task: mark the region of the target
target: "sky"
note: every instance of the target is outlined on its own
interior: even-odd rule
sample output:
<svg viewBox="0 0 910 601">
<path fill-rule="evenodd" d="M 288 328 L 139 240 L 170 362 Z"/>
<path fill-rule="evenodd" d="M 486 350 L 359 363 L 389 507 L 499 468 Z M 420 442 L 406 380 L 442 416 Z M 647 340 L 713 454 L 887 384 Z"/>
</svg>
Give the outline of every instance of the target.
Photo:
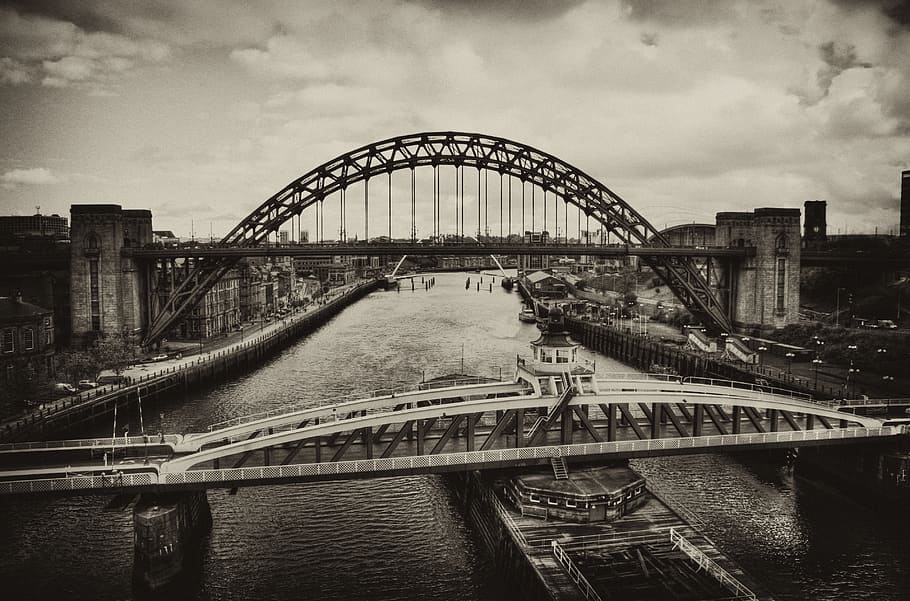
<svg viewBox="0 0 910 601">
<path fill-rule="evenodd" d="M 758 207 L 801 207 L 806 199 L 828 201 L 828 233 L 897 232 L 901 170 L 910 169 L 910 7 L 898 0 L 644 0 L 640 1 L 428 0 L 359 2 L 179 0 L 121 2 L 116 0 L 24 0 L 0 5 L 0 214 L 69 214 L 70 204 L 105 203 L 152 210 L 155 229 L 172 230 L 179 236 L 220 237 L 275 192 L 317 166 L 362 145 L 402 134 L 449 130 L 484 133 L 521 142 L 551 153 L 600 180 L 659 228 L 680 223 L 712 222 L 717 211 L 748 211 Z M 405 215 L 410 186 L 404 174 L 394 180 L 395 215 Z M 430 233 L 432 203 L 418 205 L 418 236 Z M 410 223 L 396 217 L 393 235 L 404 234 Z M 431 189 L 429 174 L 420 184 L 421 194 Z M 301 227 L 313 230 L 308 213 Z M 377 208 L 371 219 L 387 220 Z"/>
</svg>

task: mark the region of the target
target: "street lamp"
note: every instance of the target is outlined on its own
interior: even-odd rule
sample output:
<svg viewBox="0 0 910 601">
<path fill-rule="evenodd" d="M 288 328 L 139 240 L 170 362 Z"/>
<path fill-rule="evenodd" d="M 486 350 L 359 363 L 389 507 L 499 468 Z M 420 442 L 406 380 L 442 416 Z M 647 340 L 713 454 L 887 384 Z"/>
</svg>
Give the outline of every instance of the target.
<svg viewBox="0 0 910 601">
<path fill-rule="evenodd" d="M 785 356 L 787 359 L 787 374 L 791 376 L 791 370 L 792 360 L 795 356 L 795 354 L 791 352 L 786 352 Z"/>
<path fill-rule="evenodd" d="M 759 366 L 761 367 L 763 364 L 763 353 L 768 350 L 767 347 L 763 346 L 760 346 L 756 349 L 759 354 Z"/>
<path fill-rule="evenodd" d="M 813 388 L 817 391 L 818 377 L 818 373 L 819 365 L 823 363 L 823 361 L 817 357 L 812 360 L 815 369 L 814 380 L 814 384 Z"/>
<path fill-rule="evenodd" d="M 851 366 L 848 371 L 848 378 L 851 383 L 851 397 L 855 397 L 856 376 L 860 371 L 860 369 L 853 367 L 851 362 Z"/>
</svg>

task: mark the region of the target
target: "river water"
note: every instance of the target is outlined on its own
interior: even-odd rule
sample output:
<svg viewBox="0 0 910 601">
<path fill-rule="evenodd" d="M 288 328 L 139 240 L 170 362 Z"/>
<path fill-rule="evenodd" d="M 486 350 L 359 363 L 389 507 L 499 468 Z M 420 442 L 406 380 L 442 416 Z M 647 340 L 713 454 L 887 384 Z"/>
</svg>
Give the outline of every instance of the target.
<svg viewBox="0 0 910 601">
<path fill-rule="evenodd" d="M 499 575 L 492 571 L 474 532 L 466 525 L 444 478 L 424 476 L 241 489 L 234 497 L 222 490 L 209 491 L 214 526 L 180 591 L 166 597 L 199 600 L 270 599 L 486 601 L 511 598 Z M 465 290 L 465 274 L 441 274 L 430 292 L 403 283 L 401 292 L 375 292 L 260 368 L 210 390 L 144 407 L 146 427 L 152 431 L 198 431 L 217 421 L 295 403 L 320 403 L 329 398 L 398 385 L 411 385 L 423 379 L 453 373 L 510 374 L 517 353 L 528 354 L 528 343 L 538 335 L 534 326 L 517 321 L 520 297 L 495 284 L 491 290 L 476 291 L 479 274 L 471 274 L 472 288 Z M 719 455 L 634 460 L 633 466 L 679 499 L 704 521 L 706 534 L 781 600 L 910 599 L 910 528 L 903 511 L 870 511 L 824 486 L 789 476 L 773 462 Z M 0 498 L 0 590 L 6 599 L 129 599 L 146 597 L 132 588 L 132 512 L 105 510 L 106 499 L 90 497 L 57 498 Z M 630 370 L 615 361 L 589 353 L 599 373 Z M 109 424 L 81 434 L 99 437 L 110 432 Z"/>
</svg>

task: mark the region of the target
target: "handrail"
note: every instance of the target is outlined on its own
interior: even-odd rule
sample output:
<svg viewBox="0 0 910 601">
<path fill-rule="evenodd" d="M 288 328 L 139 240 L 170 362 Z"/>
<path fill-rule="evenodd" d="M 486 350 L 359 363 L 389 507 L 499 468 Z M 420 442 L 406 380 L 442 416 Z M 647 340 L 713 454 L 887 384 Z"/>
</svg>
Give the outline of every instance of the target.
<svg viewBox="0 0 910 601">
<path fill-rule="evenodd" d="M 737 599 L 747 599 L 751 601 L 758 601 L 758 597 L 748 588 L 732 575 L 679 533 L 674 527 L 670 529 L 670 540 L 674 548 L 678 548 L 698 565 L 699 569 L 704 568 L 706 572 L 717 580 L 722 586 L 732 589 Z"/>
<path fill-rule="evenodd" d="M 242 468 L 204 469 L 167 473 L 167 460 L 156 467 L 161 473 L 153 484 L 164 485 L 203 485 L 211 483 L 230 488 L 245 480 L 255 480 L 345 477 L 354 474 L 399 472 L 403 471 L 424 473 L 435 468 L 448 469 L 452 468 L 471 469 L 487 464 L 499 465 L 509 462 L 536 460 L 548 460 L 552 457 L 603 455 L 760 444 L 787 443 L 839 439 L 855 439 L 898 435 L 907 432 L 907 427 L 884 426 L 875 428 L 844 428 L 829 430 L 810 430 L 718 435 L 684 438 L 651 439 L 500 449 L 385 458 Z M 0 481 L 0 493 L 42 492 L 29 489 L 32 479 Z M 84 482 L 79 486 L 73 486 L 71 478 L 44 479 L 60 482 L 45 490 L 88 490 L 101 487 Z"/>
<path fill-rule="evenodd" d="M 552 551 L 558 562 L 566 569 L 569 576 L 576 584 L 579 588 L 580 592 L 584 595 L 586 599 L 594 601 L 603 601 L 600 596 L 568 555 L 562 548 L 556 540 L 552 540 L 551 545 Z"/>
<path fill-rule="evenodd" d="M 780 396 L 785 396 L 808 401 L 812 400 L 811 394 L 798 392 L 787 389 L 773 387 L 746 382 L 713 378 L 709 378 L 693 376 L 687 376 L 681 379 L 683 383 L 701 384 L 715 386 L 722 386 L 762 393 L 768 393 Z"/>
<path fill-rule="evenodd" d="M 816 401 L 817 404 L 834 409 L 845 407 L 858 407 L 881 406 L 910 406 L 910 398 L 889 398 L 887 399 L 842 399 L 823 401 Z"/>
<path fill-rule="evenodd" d="M 325 399 L 318 405 L 298 403 L 260 412 L 236 417 L 211 424 L 206 428 L 210 432 L 260 420 L 305 410 L 331 410 L 333 405 L 338 406 L 351 402 L 366 401 L 387 396 L 392 400 L 394 395 L 453 387 L 480 384 L 487 384 L 510 383 L 510 380 L 506 381 L 490 380 L 483 377 L 466 377 L 432 382 L 435 383 L 439 382 L 439 386 L 422 387 L 425 383 L 421 383 L 417 389 L 412 386 L 402 386 L 391 388 L 383 388 L 361 393 L 351 393 Z"/>
<path fill-rule="evenodd" d="M 79 439 L 40 441 L 31 441 L 0 444 L 0 452 L 9 452 L 46 449 L 91 448 L 123 448 L 128 446 L 174 444 L 179 443 L 180 437 L 176 435 L 169 435 L 153 434 L 138 436 L 109 438 Z"/>
</svg>

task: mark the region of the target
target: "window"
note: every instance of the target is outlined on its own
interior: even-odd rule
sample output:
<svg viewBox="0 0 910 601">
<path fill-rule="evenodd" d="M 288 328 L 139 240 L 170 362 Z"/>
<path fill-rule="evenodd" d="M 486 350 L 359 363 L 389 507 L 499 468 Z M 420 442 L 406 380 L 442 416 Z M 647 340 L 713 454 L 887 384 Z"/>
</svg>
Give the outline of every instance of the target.
<svg viewBox="0 0 910 601">
<path fill-rule="evenodd" d="M 776 237 L 775 245 L 776 249 L 781 250 L 786 250 L 788 247 L 788 242 L 786 234 L 781 234 Z"/>
<path fill-rule="evenodd" d="M 540 361 L 544 363 L 550 363 L 551 361 L 551 357 L 550 353 L 546 350 L 542 348 L 540 350 Z"/>
<path fill-rule="evenodd" d="M 94 331 L 101 331 L 100 299 L 100 284 L 98 260 L 92 258 L 89 262 L 90 282 L 90 297 L 91 329 Z"/>
<path fill-rule="evenodd" d="M 556 359 L 556 363 L 569 363 L 569 351 L 565 351 L 555 350 Z"/>
<path fill-rule="evenodd" d="M 776 295 L 776 302 L 775 304 L 777 312 L 785 312 L 785 294 L 786 272 L 786 259 L 780 257 L 777 262 Z"/>
<path fill-rule="evenodd" d="M 97 234 L 93 233 L 89 233 L 85 238 L 84 243 L 84 249 L 91 254 L 97 254 L 100 250 L 101 246 L 100 239 Z"/>
<path fill-rule="evenodd" d="M 529 493 L 529 501 L 535 503 L 539 503 L 540 501 L 540 499 L 535 494 L 531 493 L 530 495 Z"/>
<path fill-rule="evenodd" d="M 11 328 L 5 328 L 0 335 L 0 352 L 7 353 L 13 353 L 15 349 L 14 346 L 14 330 Z"/>
<path fill-rule="evenodd" d="M 31 328 L 25 328 L 23 332 L 23 346 L 25 350 L 34 350 L 34 330 Z"/>
</svg>

